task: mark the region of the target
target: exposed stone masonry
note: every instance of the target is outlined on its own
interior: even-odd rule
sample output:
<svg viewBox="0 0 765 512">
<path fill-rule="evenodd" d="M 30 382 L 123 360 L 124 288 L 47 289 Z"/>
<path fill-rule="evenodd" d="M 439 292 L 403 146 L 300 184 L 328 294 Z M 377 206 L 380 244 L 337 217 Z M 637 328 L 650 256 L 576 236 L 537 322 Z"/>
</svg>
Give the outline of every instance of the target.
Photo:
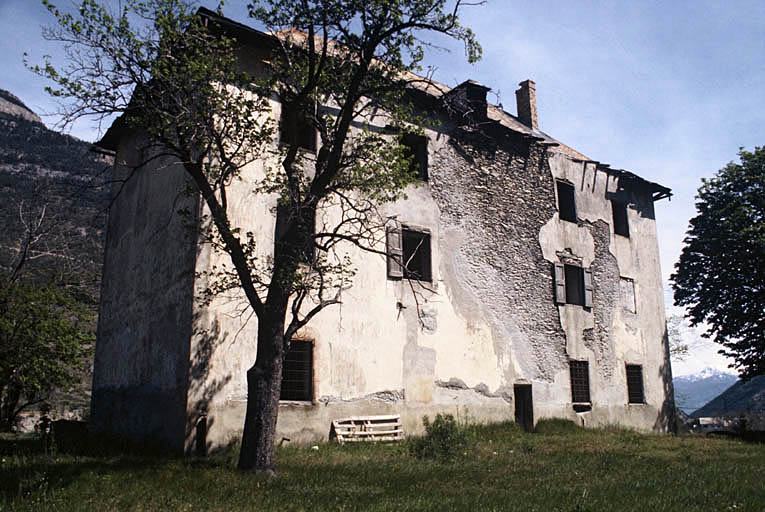
<svg viewBox="0 0 765 512">
<path fill-rule="evenodd" d="M 553 183 L 544 148 L 539 146 L 523 147 L 523 143 L 496 145 L 479 133 L 454 133 L 450 149 L 438 153 L 431 167 L 431 190 L 441 212 L 442 232 L 453 231 L 462 235 L 462 243 L 457 247 L 440 247 L 443 258 L 455 257 L 454 269 L 458 269 L 457 278 L 474 298 L 492 327 L 499 367 L 505 368 L 505 379 L 509 384 L 519 377 L 551 381 L 566 363 L 565 338 L 553 299 L 550 263 L 544 260 L 538 240 L 539 230 L 555 213 Z M 512 352 L 523 355 L 514 363 L 520 366 L 523 375 L 513 375 Z"/>
</svg>

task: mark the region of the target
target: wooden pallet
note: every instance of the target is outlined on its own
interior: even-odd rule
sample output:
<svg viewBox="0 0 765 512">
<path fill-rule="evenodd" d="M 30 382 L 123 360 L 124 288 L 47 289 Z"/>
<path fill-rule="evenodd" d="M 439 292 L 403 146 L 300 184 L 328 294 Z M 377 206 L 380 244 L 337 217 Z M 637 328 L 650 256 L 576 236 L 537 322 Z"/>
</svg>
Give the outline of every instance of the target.
<svg viewBox="0 0 765 512">
<path fill-rule="evenodd" d="M 379 415 L 375 416 L 357 416 L 339 419 L 332 421 L 332 432 L 333 436 L 339 443 L 350 442 L 391 442 L 404 440 L 404 434 L 403 427 L 401 423 L 400 415 Z"/>
</svg>

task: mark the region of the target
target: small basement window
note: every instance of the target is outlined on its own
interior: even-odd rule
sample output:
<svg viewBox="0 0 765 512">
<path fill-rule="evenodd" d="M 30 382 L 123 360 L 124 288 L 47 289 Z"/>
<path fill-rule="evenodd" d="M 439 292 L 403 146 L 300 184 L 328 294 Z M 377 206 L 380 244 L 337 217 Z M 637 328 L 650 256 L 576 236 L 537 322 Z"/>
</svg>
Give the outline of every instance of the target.
<svg viewBox="0 0 765 512">
<path fill-rule="evenodd" d="M 572 360 L 570 363 L 570 373 L 572 397 L 572 402 L 575 404 L 589 404 L 591 401 L 590 397 L 589 378 L 589 365 L 588 361 L 576 361 Z"/>
<path fill-rule="evenodd" d="M 628 403 L 635 404 L 640 404 L 645 403 L 643 382 L 642 369 L 642 365 L 627 364 L 626 367 L 627 387 L 628 397 Z"/>
<path fill-rule="evenodd" d="M 591 270 L 575 265 L 559 263 L 554 263 L 555 295 L 555 299 L 557 304 L 566 304 L 579 305 L 584 307 L 591 308 L 593 301 L 593 290 Z"/>
<path fill-rule="evenodd" d="M 574 191 L 574 186 L 568 183 L 561 181 L 556 181 L 557 189 L 558 201 L 559 219 L 572 222 L 577 222 Z"/>
<path fill-rule="evenodd" d="M 282 372 L 282 383 L 280 396 L 280 400 L 291 401 L 313 401 L 313 343 L 310 341 L 298 340 L 291 340 L 290 344 L 290 348 L 285 357 Z"/>
<path fill-rule="evenodd" d="M 430 233 L 405 227 L 401 228 L 392 225 L 387 231 L 388 277 L 394 279 L 404 278 L 432 282 L 431 259 L 431 242 Z"/>
<path fill-rule="evenodd" d="M 622 201 L 611 200 L 614 233 L 626 237 L 630 237 L 627 209 L 627 204 Z"/>
<path fill-rule="evenodd" d="M 410 163 L 410 173 L 417 176 L 421 181 L 428 181 L 428 152 L 427 137 L 420 135 L 409 133 L 404 133 L 401 138 L 401 145 L 405 147 L 406 156 L 411 158 Z"/>
<path fill-rule="evenodd" d="M 293 140 L 293 136 L 296 137 L 298 147 L 311 152 L 316 152 L 317 142 L 316 131 L 311 121 L 308 117 L 305 112 L 296 112 L 296 118 L 290 122 L 290 117 L 291 109 L 287 104 L 282 103 L 280 126 L 280 142 L 284 144 L 288 144 Z"/>
</svg>

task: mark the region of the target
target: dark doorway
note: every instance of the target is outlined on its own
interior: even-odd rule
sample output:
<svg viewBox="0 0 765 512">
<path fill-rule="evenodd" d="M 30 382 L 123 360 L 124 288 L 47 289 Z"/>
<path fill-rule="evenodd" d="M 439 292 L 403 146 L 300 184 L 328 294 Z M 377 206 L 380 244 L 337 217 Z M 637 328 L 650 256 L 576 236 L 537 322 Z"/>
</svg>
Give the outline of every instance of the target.
<svg viewBox="0 0 765 512">
<path fill-rule="evenodd" d="M 515 422 L 521 426 L 527 432 L 533 432 L 534 428 L 532 393 L 532 388 L 531 384 L 515 384 L 514 388 L 515 414 Z"/>
</svg>

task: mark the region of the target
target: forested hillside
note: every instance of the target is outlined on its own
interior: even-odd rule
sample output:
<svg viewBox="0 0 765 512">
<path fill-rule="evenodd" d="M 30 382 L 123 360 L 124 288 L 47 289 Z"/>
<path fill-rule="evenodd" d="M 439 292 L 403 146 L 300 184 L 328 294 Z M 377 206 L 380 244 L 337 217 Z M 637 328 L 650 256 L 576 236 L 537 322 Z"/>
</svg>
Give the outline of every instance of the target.
<svg viewBox="0 0 765 512">
<path fill-rule="evenodd" d="M 46 128 L 37 115 L 28 109 L 20 99 L 8 92 L 0 89 L 0 198 L 0 277 L 9 291 L 12 282 L 42 290 L 57 290 L 63 302 L 52 304 L 52 315 L 63 309 L 70 318 L 75 310 L 84 312 L 79 317 L 78 329 L 92 338 L 96 324 L 104 243 L 110 169 L 110 159 L 91 151 L 91 144 Z M 35 408 L 47 401 L 53 408 L 53 416 L 88 413 L 92 363 L 88 354 L 92 354 L 92 346 L 85 346 L 81 356 L 67 364 L 75 383 L 74 389 L 53 387 L 54 394 L 42 393 L 43 401 L 37 400 Z M 20 335 L 2 340 L 3 375 L 24 371 L 32 371 L 31 375 L 40 378 L 43 366 L 52 361 L 37 361 L 38 352 L 19 356 L 25 345 L 17 341 Z M 26 325 L 17 316 L 22 309 L 9 299 L 2 308 L 4 325 Z M 4 407 L 11 399 L 11 379 L 0 380 Z M 30 428 L 35 422 L 34 416 L 23 422 L 23 428 Z M 33 333 L 29 339 L 35 341 L 43 340 L 42 334 Z M 24 368 L 32 365 L 40 365 L 35 371 Z M 42 291 L 40 297 L 49 297 Z"/>
<path fill-rule="evenodd" d="M 4 229 L 0 230 L 0 271 L 8 271 L 17 262 L 24 233 L 30 224 L 41 220 L 39 241 L 31 247 L 25 273 L 26 277 L 47 278 L 54 272 L 66 281 L 79 286 L 96 299 L 99 286 L 107 203 L 108 160 L 90 150 L 91 144 L 46 128 L 16 97 L 6 91 L 0 90 L 0 121 L 0 195 L 4 198 L 0 203 L 0 224 Z"/>
</svg>

